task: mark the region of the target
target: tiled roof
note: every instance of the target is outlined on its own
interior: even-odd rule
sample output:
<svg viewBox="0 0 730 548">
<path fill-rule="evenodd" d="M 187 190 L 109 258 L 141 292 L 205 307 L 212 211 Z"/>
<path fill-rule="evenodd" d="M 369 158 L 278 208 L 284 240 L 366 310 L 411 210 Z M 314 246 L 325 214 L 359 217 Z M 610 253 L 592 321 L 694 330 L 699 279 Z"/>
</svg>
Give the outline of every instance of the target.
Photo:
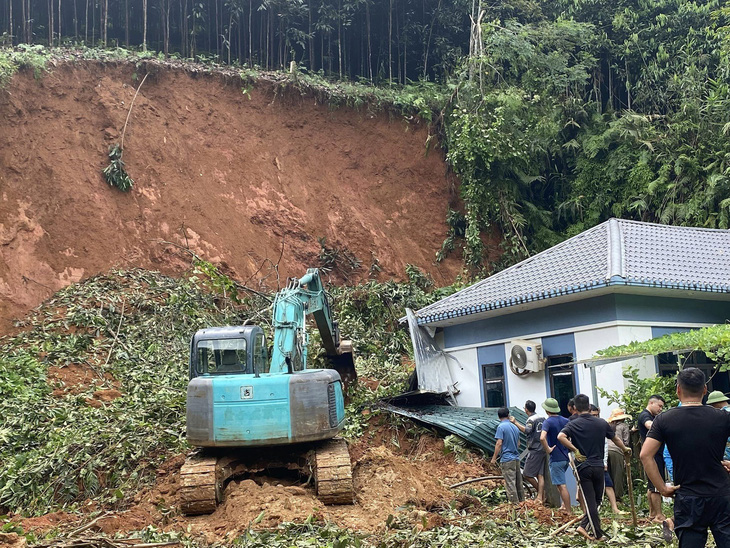
<svg viewBox="0 0 730 548">
<path fill-rule="evenodd" d="M 671 226 L 616 219 L 611 219 L 603 223 L 435 303 L 417 311 L 418 324 L 427 324 L 570 294 L 611 286 L 626 285 L 730 293 L 730 230 L 724 230 Z"/>
</svg>

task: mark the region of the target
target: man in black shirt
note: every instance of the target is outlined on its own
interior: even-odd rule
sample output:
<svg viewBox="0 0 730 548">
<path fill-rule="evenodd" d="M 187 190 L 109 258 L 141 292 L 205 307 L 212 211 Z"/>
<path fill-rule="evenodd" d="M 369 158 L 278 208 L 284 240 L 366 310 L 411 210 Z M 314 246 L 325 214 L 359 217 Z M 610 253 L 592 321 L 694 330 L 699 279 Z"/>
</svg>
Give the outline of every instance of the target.
<svg viewBox="0 0 730 548">
<path fill-rule="evenodd" d="M 604 483 L 604 456 L 605 440 L 610 439 L 628 455 L 631 451 L 625 447 L 621 439 L 615 435 L 614 431 L 605 420 L 591 415 L 589 409 L 589 401 L 586 395 L 580 394 L 574 397 L 577 416 L 566 425 L 558 436 L 558 440 L 571 451 L 574 451 L 580 480 L 580 485 L 584 495 L 587 510 L 578 529 L 580 533 L 589 538 L 586 528 L 589 524 L 593 526 L 595 539 L 601 539 L 605 537 L 601 528 L 598 508 L 603 497 Z"/>
<path fill-rule="evenodd" d="M 656 417 L 643 445 L 640 456 L 648 477 L 657 487 L 662 496 L 675 496 L 674 510 L 675 532 L 679 539 L 680 548 L 704 547 L 707 540 L 707 529 L 711 529 L 717 548 L 730 548 L 730 461 L 723 461 L 725 445 L 730 432 L 730 413 L 701 404 L 707 390 L 704 372 L 696 368 L 685 368 L 677 376 L 677 394 L 683 406 L 669 410 Z M 663 443 L 666 444 L 674 463 L 674 486 L 665 486 L 654 457 Z"/>
<path fill-rule="evenodd" d="M 649 399 L 646 408 L 638 415 L 638 423 L 641 442 L 643 444 L 655 418 L 661 413 L 665 404 L 664 398 L 660 395 L 654 394 Z M 662 522 L 666 519 L 661 510 L 661 496 L 652 481 L 649 479 L 648 484 L 647 496 L 649 505 L 649 517 L 657 522 Z M 665 478 L 665 464 L 663 458 L 663 446 L 656 452 L 655 459 L 661 477 Z"/>
</svg>

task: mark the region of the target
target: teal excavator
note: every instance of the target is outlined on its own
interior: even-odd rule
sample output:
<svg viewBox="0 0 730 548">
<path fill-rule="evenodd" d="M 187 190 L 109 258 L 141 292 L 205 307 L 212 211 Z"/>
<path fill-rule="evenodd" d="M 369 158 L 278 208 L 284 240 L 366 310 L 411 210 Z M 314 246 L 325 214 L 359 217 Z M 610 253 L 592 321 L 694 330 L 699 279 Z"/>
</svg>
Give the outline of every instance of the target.
<svg viewBox="0 0 730 548">
<path fill-rule="evenodd" d="M 292 473 L 313 478 L 318 497 L 326 504 L 349 504 L 353 502 L 352 472 L 346 442 L 336 437 L 345 424 L 343 382 L 348 384 L 356 381 L 351 343 L 341 340 L 317 269 L 309 269 L 304 277 L 290 279 L 286 288 L 277 294 L 273 306 L 273 343 L 270 356 L 262 327 L 254 325 L 210 328 L 197 331 L 191 341 L 187 398 L 187 440 L 196 449 L 187 459 L 181 470 L 181 510 L 188 515 L 212 513 L 221 500 L 225 484 L 233 478 L 263 473 Z M 309 334 L 305 328 L 308 314 L 313 316 L 332 369 L 308 369 Z"/>
</svg>

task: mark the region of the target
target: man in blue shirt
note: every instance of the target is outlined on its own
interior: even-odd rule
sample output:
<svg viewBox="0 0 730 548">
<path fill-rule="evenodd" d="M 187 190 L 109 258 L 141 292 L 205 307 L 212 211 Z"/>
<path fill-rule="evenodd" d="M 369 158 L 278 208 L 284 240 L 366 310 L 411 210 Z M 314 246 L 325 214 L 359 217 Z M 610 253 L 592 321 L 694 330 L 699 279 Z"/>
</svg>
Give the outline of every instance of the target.
<svg viewBox="0 0 730 548">
<path fill-rule="evenodd" d="M 500 458 L 500 466 L 505 482 L 508 501 L 514 503 L 519 502 L 524 500 L 524 492 L 522 482 L 522 476 L 519 463 L 519 439 L 520 433 L 517 427 L 509 421 L 509 410 L 505 407 L 498 409 L 498 415 L 500 422 L 496 430 L 495 437 L 496 441 L 495 450 L 491 460 L 491 464 L 495 464 L 499 454 Z"/>
<path fill-rule="evenodd" d="M 543 423 L 540 441 L 550 459 L 549 468 L 552 483 L 557 487 L 562 503 L 560 509 L 566 512 L 572 512 L 569 493 L 565 483 L 565 475 L 568 465 L 568 451 L 557 439 L 558 435 L 569 421 L 564 417 L 560 415 L 560 408 L 556 399 L 548 397 L 542 405 L 548 416 Z"/>
</svg>

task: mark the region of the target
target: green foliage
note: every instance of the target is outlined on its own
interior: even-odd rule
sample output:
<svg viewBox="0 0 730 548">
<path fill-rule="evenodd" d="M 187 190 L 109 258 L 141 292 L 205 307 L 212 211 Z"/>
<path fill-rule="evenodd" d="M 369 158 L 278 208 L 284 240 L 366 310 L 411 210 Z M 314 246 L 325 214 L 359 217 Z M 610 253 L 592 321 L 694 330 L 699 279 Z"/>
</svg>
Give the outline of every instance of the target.
<svg viewBox="0 0 730 548">
<path fill-rule="evenodd" d="M 448 159 L 461 180 L 464 222 L 450 217 L 451 230 L 439 254 L 440 260 L 459 242 L 463 245 L 465 264 L 473 271 L 504 267 L 614 216 L 654 222 L 720 228 L 730 227 L 730 87 L 726 83 L 730 65 L 730 11 L 716 2 L 695 3 L 688 0 L 664 0 L 634 5 L 603 1 L 584 4 L 562 0 L 547 2 L 494 4 L 487 6 L 481 31 L 483 50 L 463 60 L 463 69 L 450 82 L 457 90 L 446 111 L 445 130 Z M 504 236 L 500 259 L 484 244 L 495 228 Z"/>
<path fill-rule="evenodd" d="M 651 395 L 658 394 L 665 398 L 667 407 L 675 406 L 678 402 L 675 391 L 676 381 L 676 376 L 654 376 L 643 378 L 636 367 L 626 366 L 623 372 L 623 376 L 627 381 L 627 386 L 623 392 L 613 391 L 608 391 L 598 388 L 601 397 L 606 398 L 611 404 L 615 403 L 633 417 L 634 423 L 645 407 Z"/>
<path fill-rule="evenodd" d="M 47 65 L 49 58 L 47 50 L 39 45 L 34 45 L 20 44 L 17 49 L 0 49 L 0 89 L 7 86 L 15 73 L 19 70 L 26 69 L 32 70 L 35 78 L 40 78 L 47 69 Z"/>
<path fill-rule="evenodd" d="M 190 336 L 198 329 L 213 325 L 237 325 L 250 318 L 266 326 L 270 313 L 270 295 L 248 292 L 210 263 L 196 258 L 190 272 L 179 280 L 140 270 L 100 275 L 60 291 L 18 326 L 24 330 L 18 335 L 0 341 L 0 460 L 4 467 L 0 483 L 0 505 L 21 513 L 42 513 L 58 507 L 70 507 L 90 497 L 112 506 L 123 504 L 148 480 L 154 478 L 154 467 L 168 456 L 187 450 L 184 439 L 185 393 Z M 335 312 L 343 333 L 355 343 L 359 376 L 379 381 L 375 387 L 359 386 L 349 395 L 347 437 L 361 436 L 366 420 L 361 408 L 378 399 L 401 392 L 412 368 L 400 361 L 411 349 L 406 326 L 398 324 L 406 306 L 421 307 L 453 290 L 449 288 L 430 292 L 413 284 L 373 283 L 333 289 Z M 67 388 L 58 380 L 66 368 L 80 368 L 96 381 Z M 97 390 L 118 390 L 122 395 L 108 402 L 94 397 Z M 324 365 L 323 352 L 313 336 L 314 364 Z M 412 268 L 412 274 L 429 281 L 423 274 Z"/>
<path fill-rule="evenodd" d="M 115 144 L 109 148 L 109 154 L 110 164 L 102 170 L 105 179 L 108 184 L 115 187 L 124 192 L 128 192 L 132 187 L 134 182 L 125 170 L 122 158 L 122 150 L 119 144 Z"/>
<path fill-rule="evenodd" d="M 18 512 L 37 513 L 92 497 L 114 506 L 138 490 L 141 483 L 154 478 L 154 467 L 168 455 L 184 450 L 184 426 L 188 344 L 192 332 L 205 326 L 243 322 L 241 313 L 217 307 L 219 297 L 208 292 L 196 276 L 176 280 L 142 270 L 98 276 L 60 291 L 22 324 L 24 332 L 3 341 L 0 347 L 0 461 L 4 465 L 0 482 L 0 505 Z M 67 391 L 48 372 L 49 368 L 81 367 L 99 380 L 94 384 L 84 384 Z M 95 390 L 119 389 L 121 396 L 103 404 L 93 398 Z"/>
<path fill-rule="evenodd" d="M 723 324 L 682 332 L 673 333 L 645 341 L 635 341 L 627 345 L 609 347 L 596 353 L 602 357 L 617 357 L 633 355 L 657 355 L 661 353 L 674 352 L 678 351 L 684 354 L 694 351 L 702 351 L 711 359 L 718 363 L 719 371 L 727 371 L 730 366 L 730 324 Z"/>
</svg>

